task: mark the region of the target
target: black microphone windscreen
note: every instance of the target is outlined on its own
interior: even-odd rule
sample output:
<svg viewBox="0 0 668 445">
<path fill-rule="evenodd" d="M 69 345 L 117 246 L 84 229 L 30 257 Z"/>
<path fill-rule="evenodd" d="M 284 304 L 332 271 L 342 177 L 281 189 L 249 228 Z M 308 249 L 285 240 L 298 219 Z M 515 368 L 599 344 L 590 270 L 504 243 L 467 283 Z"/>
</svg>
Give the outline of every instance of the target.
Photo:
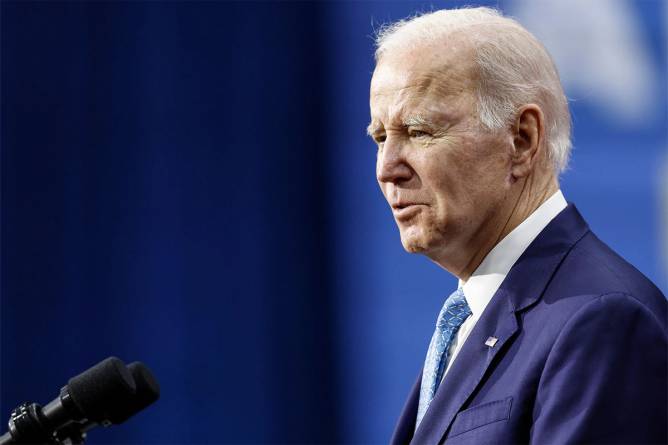
<svg viewBox="0 0 668 445">
<path fill-rule="evenodd" d="M 136 386 L 133 378 L 129 371 L 121 360 L 115 357 L 110 357 L 69 380 L 68 385 L 69 393 L 75 405 L 88 420 L 100 423 L 110 421 L 114 423 L 112 419 L 116 418 L 127 411 L 127 406 L 131 404 L 136 394 Z"/>
<path fill-rule="evenodd" d="M 125 412 L 118 412 L 116 417 L 109 419 L 115 424 L 121 423 L 153 403 L 160 397 L 160 388 L 157 381 L 149 369 L 142 362 L 133 362 L 127 367 L 135 381 L 136 389 L 136 393 L 131 402 L 126 405 Z"/>
</svg>

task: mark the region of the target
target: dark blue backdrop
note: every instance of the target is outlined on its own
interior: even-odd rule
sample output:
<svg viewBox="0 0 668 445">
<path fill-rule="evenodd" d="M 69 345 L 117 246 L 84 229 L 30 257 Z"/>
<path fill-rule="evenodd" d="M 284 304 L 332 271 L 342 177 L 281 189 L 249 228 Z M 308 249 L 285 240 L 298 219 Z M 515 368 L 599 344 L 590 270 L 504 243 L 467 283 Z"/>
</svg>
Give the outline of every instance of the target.
<svg viewBox="0 0 668 445">
<path fill-rule="evenodd" d="M 337 399 L 332 354 L 324 211 L 319 119 L 324 107 L 318 99 L 322 81 L 318 57 L 319 39 L 315 4 L 170 3 L 2 3 L 3 221 L 2 227 L 2 419 L 22 399 L 48 402 L 69 377 L 112 353 L 127 361 L 143 360 L 154 370 L 163 388 L 162 401 L 121 428 L 91 433 L 91 442 L 293 442 L 336 440 Z"/>
<path fill-rule="evenodd" d="M 160 380 L 164 395 L 156 405 L 121 426 L 91 433 L 89 443 L 188 443 L 385 442 L 426 350 L 434 318 L 455 280 L 424 259 L 403 254 L 395 227 L 374 181 L 375 150 L 363 133 L 368 121 L 367 86 L 373 69 L 371 33 L 378 24 L 430 7 L 425 3 L 399 2 L 270 3 L 250 2 L 6 2 L 2 2 L 2 261 L 0 421 L 22 400 L 48 402 L 71 376 L 109 355 L 147 362 Z M 563 189 L 602 237 L 666 290 L 660 247 L 660 166 L 665 160 L 665 100 L 654 109 L 655 119 L 636 129 L 621 128 L 605 118 L 586 98 L 574 102 L 576 149 L 572 169 L 563 177 Z M 634 9 L 645 32 L 643 38 L 665 77 L 665 32 L 659 2 L 648 1 Z"/>
</svg>

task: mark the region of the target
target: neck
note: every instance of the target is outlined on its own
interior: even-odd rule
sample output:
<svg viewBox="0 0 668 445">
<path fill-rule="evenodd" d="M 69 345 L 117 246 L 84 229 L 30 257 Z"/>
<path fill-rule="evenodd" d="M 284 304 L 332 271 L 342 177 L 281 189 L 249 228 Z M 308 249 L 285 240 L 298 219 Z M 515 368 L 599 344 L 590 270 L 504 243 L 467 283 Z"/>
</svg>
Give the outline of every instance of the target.
<svg viewBox="0 0 668 445">
<path fill-rule="evenodd" d="M 556 179 L 553 174 L 541 182 L 536 181 L 533 175 L 521 182 L 515 183 L 517 192 L 510 195 L 508 200 L 504 203 L 499 211 L 487 222 L 470 242 L 468 248 L 463 249 L 465 253 L 458 268 L 444 267 L 463 281 L 467 281 L 491 250 L 506 236 L 526 219 L 541 205 L 555 193 L 560 188 Z"/>
</svg>

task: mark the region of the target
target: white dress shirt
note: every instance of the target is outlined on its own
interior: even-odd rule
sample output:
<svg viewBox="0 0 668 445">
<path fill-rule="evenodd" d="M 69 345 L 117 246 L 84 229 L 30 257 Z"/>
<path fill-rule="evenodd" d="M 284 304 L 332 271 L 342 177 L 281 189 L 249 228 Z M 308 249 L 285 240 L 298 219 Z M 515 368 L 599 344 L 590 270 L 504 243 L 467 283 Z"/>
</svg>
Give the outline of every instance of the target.
<svg viewBox="0 0 668 445">
<path fill-rule="evenodd" d="M 463 288 L 464 294 L 472 313 L 464 322 L 459 329 L 455 338 L 450 346 L 449 360 L 444 375 L 446 375 L 473 328 L 512 267 L 529 245 L 557 214 L 567 207 L 567 203 L 561 191 L 559 190 L 541 205 L 526 219 L 498 243 L 488 254 L 466 282 L 459 280 L 459 286 Z"/>
</svg>

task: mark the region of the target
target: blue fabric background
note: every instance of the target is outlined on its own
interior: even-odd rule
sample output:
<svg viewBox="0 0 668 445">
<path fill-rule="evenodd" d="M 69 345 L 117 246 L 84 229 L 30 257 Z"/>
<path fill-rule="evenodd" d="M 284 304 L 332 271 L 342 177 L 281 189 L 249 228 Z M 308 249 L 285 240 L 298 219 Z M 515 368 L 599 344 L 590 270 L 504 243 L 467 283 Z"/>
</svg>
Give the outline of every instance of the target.
<svg viewBox="0 0 668 445">
<path fill-rule="evenodd" d="M 363 132 L 368 122 L 368 84 L 373 68 L 371 35 L 378 24 L 429 8 L 428 3 L 400 2 L 263 3 L 259 2 L 2 2 L 2 262 L 0 419 L 3 423 L 18 402 L 51 400 L 68 378 L 109 355 L 150 365 L 164 390 L 160 402 L 121 426 L 91 432 L 88 443 L 223 443 L 386 442 L 407 393 L 421 365 L 439 308 L 457 282 L 425 259 L 404 254 L 390 213 L 374 181 L 375 149 Z M 578 206 L 596 232 L 666 291 L 665 265 L 660 258 L 659 165 L 666 160 L 666 101 L 656 111 L 657 119 L 633 133 L 613 126 L 585 101 L 573 103 L 576 149 L 571 169 L 563 178 L 564 195 Z M 646 41 L 665 76 L 665 26 L 661 1 L 633 3 L 643 21 Z"/>
</svg>

